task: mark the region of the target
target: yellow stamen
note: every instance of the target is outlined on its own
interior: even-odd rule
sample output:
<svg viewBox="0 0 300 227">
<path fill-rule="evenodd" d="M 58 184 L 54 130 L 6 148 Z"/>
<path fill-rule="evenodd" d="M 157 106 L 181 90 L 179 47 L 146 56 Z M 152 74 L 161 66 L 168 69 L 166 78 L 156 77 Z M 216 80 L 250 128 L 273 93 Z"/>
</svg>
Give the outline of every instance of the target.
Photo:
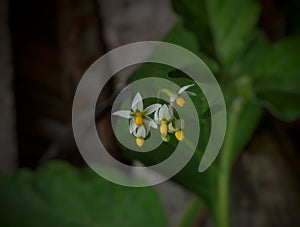
<svg viewBox="0 0 300 227">
<path fill-rule="evenodd" d="M 135 118 L 135 122 L 137 126 L 142 126 L 143 124 L 143 119 L 141 115 L 137 115 Z"/>
<path fill-rule="evenodd" d="M 168 127 L 166 122 L 163 122 L 160 127 L 160 133 L 163 135 L 167 134 L 168 130 Z"/>
<path fill-rule="evenodd" d="M 185 101 L 182 97 L 178 96 L 176 99 L 176 103 L 181 107 L 183 107 L 185 103 Z"/>
<path fill-rule="evenodd" d="M 140 137 L 138 137 L 137 139 L 136 137 L 136 142 L 137 146 L 142 147 L 144 143 L 144 138 Z"/>
<path fill-rule="evenodd" d="M 175 132 L 175 137 L 176 137 L 178 141 L 182 141 L 184 138 L 184 134 L 182 130 L 179 130 Z"/>
</svg>

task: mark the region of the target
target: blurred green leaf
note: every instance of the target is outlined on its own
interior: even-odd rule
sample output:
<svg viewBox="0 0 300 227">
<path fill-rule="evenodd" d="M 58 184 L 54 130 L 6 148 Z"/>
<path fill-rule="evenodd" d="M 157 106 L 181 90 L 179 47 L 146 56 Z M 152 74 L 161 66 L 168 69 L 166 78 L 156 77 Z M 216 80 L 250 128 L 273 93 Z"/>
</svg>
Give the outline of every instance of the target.
<svg viewBox="0 0 300 227">
<path fill-rule="evenodd" d="M 300 107 L 299 103 L 300 93 L 300 54 L 300 37 L 294 37 L 292 38 L 287 38 L 274 44 L 268 54 L 262 62 L 258 72 L 258 79 L 255 85 L 256 94 L 260 104 L 268 109 L 273 114 L 277 117 L 287 121 L 293 121 L 300 117 Z"/>
<path fill-rule="evenodd" d="M 176 12 L 182 16 L 184 23 L 184 27 L 194 33 L 199 45 L 198 50 L 202 51 L 205 54 L 209 56 L 214 56 L 215 52 L 214 53 L 214 48 L 212 40 L 212 35 L 210 30 L 206 7 L 205 4 L 205 0 L 173 0 L 173 6 Z"/>
<path fill-rule="evenodd" d="M 195 34 L 197 38 L 200 51 L 211 57 L 216 57 L 226 66 L 233 61 L 234 58 L 241 56 L 248 46 L 249 42 L 250 42 L 252 33 L 258 22 L 260 10 L 258 4 L 252 0 L 243 0 L 245 1 L 233 0 L 226 1 L 218 0 L 194 0 L 190 1 L 186 0 L 173 0 L 173 4 L 175 11 L 181 15 L 184 19 L 184 26 Z"/>
<path fill-rule="evenodd" d="M 201 42 L 199 42 L 194 34 L 194 31 L 187 30 L 181 21 L 179 21 L 169 32 L 165 37 L 164 40 L 165 42 L 169 42 L 183 47 L 191 51 L 195 54 L 197 54 L 210 69 L 213 73 L 215 73 L 219 71 L 219 65 L 215 60 L 214 58 L 207 54 L 203 48 L 201 48 Z M 211 47 L 210 50 L 214 50 Z M 204 46 L 207 47 L 206 43 Z M 180 2 L 179 0 L 178 3 Z"/>
<path fill-rule="evenodd" d="M 234 76 L 239 77 L 241 77 L 241 75 L 246 75 L 252 79 L 254 80 L 255 78 L 259 76 L 260 72 L 261 63 L 262 63 L 268 54 L 271 48 L 271 45 L 268 40 L 266 36 L 262 31 L 258 31 L 254 36 L 253 39 L 244 54 L 244 56 L 239 59 L 239 65 L 237 70 L 233 72 Z"/>
<path fill-rule="evenodd" d="M 231 63 L 234 58 L 241 55 L 245 50 L 248 46 L 251 35 L 258 21 L 260 11 L 258 5 L 255 1 L 251 0 L 243 0 L 245 1 L 235 0 L 224 1 L 222 0 L 207 0 L 206 3 L 211 33 L 212 31 L 216 51 L 219 58 L 222 63 L 226 66 Z"/>
<path fill-rule="evenodd" d="M 49 226 L 60 226 L 64 227 L 69 226 L 75 227 L 110 226 L 139 226 L 142 222 L 144 226 L 166 226 L 166 221 L 164 217 L 162 208 L 157 195 L 152 188 L 130 188 L 116 185 L 105 180 L 91 170 L 86 168 L 78 170 L 63 162 L 54 162 L 44 166 L 36 172 L 32 172 L 27 170 L 22 170 L 14 177 L 1 176 L 0 199 L 0 209 L 1 215 L 0 222 L 0 226 L 26 226 L 30 227 Z"/>
<path fill-rule="evenodd" d="M 293 120 L 300 116 L 299 94 L 300 82 L 299 62 L 300 44 L 297 38 L 280 41 L 272 46 L 263 32 L 256 27 L 260 16 L 260 8 L 255 0 L 246 0 L 242 1 L 236 0 L 223 1 L 219 0 L 173 0 L 174 9 L 183 17 L 184 26 L 180 21 L 166 37 L 164 41 L 176 44 L 188 49 L 201 58 L 215 74 L 222 88 L 226 103 L 228 116 L 227 131 L 222 149 L 216 161 L 203 173 L 198 173 L 198 167 L 210 135 L 210 118 L 213 111 L 217 111 L 218 107 L 209 110 L 205 99 L 199 87 L 194 91 L 199 99 L 191 98 L 197 108 L 201 130 L 198 146 L 192 159 L 173 179 L 200 196 L 206 207 L 208 207 L 217 226 L 229 226 L 229 187 L 231 167 L 241 151 L 246 146 L 259 123 L 262 115 L 261 105 L 268 108 L 272 113 L 286 120 Z M 147 63 L 142 66 L 133 77 L 133 81 L 155 75 L 169 80 L 180 85 L 190 84 L 190 78 L 180 70 L 167 66 Z M 165 144 L 144 156 L 134 155 L 124 147 L 125 152 L 132 158 L 136 158 L 143 161 L 147 165 L 159 162 L 171 154 L 170 150 L 177 145 L 172 139 L 170 144 Z"/>
</svg>

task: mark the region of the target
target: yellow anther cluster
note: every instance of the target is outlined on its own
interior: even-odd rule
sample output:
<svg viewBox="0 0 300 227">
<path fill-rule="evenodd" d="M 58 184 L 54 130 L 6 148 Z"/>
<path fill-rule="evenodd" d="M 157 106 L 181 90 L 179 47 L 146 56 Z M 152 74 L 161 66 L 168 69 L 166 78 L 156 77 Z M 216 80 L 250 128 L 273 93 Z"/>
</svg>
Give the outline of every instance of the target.
<svg viewBox="0 0 300 227">
<path fill-rule="evenodd" d="M 178 141 L 182 141 L 184 138 L 184 134 L 182 130 L 179 130 L 175 132 L 175 137 L 176 137 Z"/>
<path fill-rule="evenodd" d="M 168 133 L 168 126 L 166 122 L 163 122 L 160 126 L 160 132 L 163 136 L 164 135 Z"/>
<path fill-rule="evenodd" d="M 140 114 L 135 117 L 135 122 L 137 126 L 142 126 L 143 124 L 143 118 Z"/>
<path fill-rule="evenodd" d="M 182 97 L 178 96 L 176 99 L 176 103 L 181 107 L 183 107 L 185 103 L 185 101 Z"/>
<path fill-rule="evenodd" d="M 136 137 L 136 142 L 137 146 L 142 147 L 144 143 L 144 138 L 140 137 L 138 137 L 137 139 Z"/>
</svg>

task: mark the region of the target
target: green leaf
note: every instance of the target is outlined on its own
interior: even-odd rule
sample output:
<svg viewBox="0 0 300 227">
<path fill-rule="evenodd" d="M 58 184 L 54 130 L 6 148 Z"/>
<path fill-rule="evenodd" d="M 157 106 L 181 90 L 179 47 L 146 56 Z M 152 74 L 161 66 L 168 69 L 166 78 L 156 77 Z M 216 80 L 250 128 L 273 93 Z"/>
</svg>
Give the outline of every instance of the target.
<svg viewBox="0 0 300 227">
<path fill-rule="evenodd" d="M 173 0 L 173 6 L 176 12 L 182 16 L 184 23 L 184 27 L 191 31 L 197 39 L 200 51 L 209 56 L 214 56 L 214 48 L 212 40 L 212 35 L 210 30 L 206 7 L 205 4 L 205 0 Z"/>
<path fill-rule="evenodd" d="M 245 1 L 233 0 L 226 1 L 218 0 L 173 0 L 173 4 L 175 11 L 183 17 L 184 26 L 194 34 L 197 38 L 200 51 L 211 58 L 216 58 L 227 68 L 236 58 L 241 57 L 248 47 L 253 35 L 252 33 L 257 25 L 259 19 L 260 11 L 258 4 L 253 0 L 243 0 Z"/>
<path fill-rule="evenodd" d="M 297 120 L 300 116 L 300 108 L 299 104 L 300 96 L 300 91 L 290 92 L 292 91 L 286 90 L 288 91 L 269 89 L 265 88 L 261 91 L 258 91 L 257 97 L 258 96 L 259 98 L 258 103 L 262 106 L 270 111 L 270 113 L 281 120 L 289 122 Z"/>
<path fill-rule="evenodd" d="M 268 54 L 262 62 L 258 72 L 258 80 L 256 81 L 255 88 L 258 100 L 261 105 L 265 107 L 273 114 L 280 119 L 288 121 L 293 121 L 300 117 L 300 106 L 298 101 L 300 97 L 300 60 L 299 56 L 300 50 L 300 37 L 296 37 L 292 38 L 287 38 L 274 44 Z"/>
<path fill-rule="evenodd" d="M 207 0 L 206 3 L 208 14 L 209 21 L 211 30 L 213 35 L 215 46 L 216 51 L 220 61 L 225 65 L 227 65 L 232 62 L 233 59 L 243 54 L 243 53 L 248 46 L 251 34 L 256 26 L 259 18 L 260 11 L 258 5 L 255 1 L 251 0 L 230 0 L 226 1 L 220 0 Z"/>
<path fill-rule="evenodd" d="M 166 226 L 166 221 L 164 217 L 162 208 L 157 195 L 151 188 L 130 188 L 116 185 L 105 180 L 89 169 L 86 168 L 78 170 L 63 162 L 53 162 L 44 166 L 36 172 L 32 172 L 27 170 L 22 170 L 14 177 L 1 176 L 0 199 L 0 226 L 26 226 L 30 227 L 49 226 L 60 226 L 64 227 L 69 226 L 76 227 L 109 226 L 139 226 L 142 222 L 144 226 Z"/>
<path fill-rule="evenodd" d="M 164 39 L 165 42 L 169 42 L 178 45 L 187 49 L 191 51 L 195 54 L 197 54 L 210 69 L 213 73 L 217 73 L 219 70 L 219 65 L 213 58 L 206 54 L 205 49 L 203 50 L 201 46 L 201 42 L 198 42 L 196 36 L 190 31 L 186 29 L 183 25 L 182 21 L 179 21 L 169 32 Z M 209 50 L 213 50 L 211 46 Z M 204 46 L 207 47 L 207 45 Z"/>
<path fill-rule="evenodd" d="M 254 79 L 259 76 L 260 72 L 261 63 L 262 63 L 270 51 L 271 47 L 271 45 L 268 40 L 266 36 L 262 31 L 258 31 L 254 36 L 253 39 L 250 44 L 243 57 L 238 61 L 236 61 L 240 64 L 238 65 L 238 69 L 231 73 L 239 77 L 242 75 L 246 75 L 250 77 L 252 79 Z"/>
<path fill-rule="evenodd" d="M 248 102 L 243 108 L 240 118 L 238 119 L 238 123 L 235 129 L 234 130 L 234 138 L 233 145 L 230 156 L 230 160 L 229 164 L 231 167 L 234 163 L 239 154 L 244 148 L 250 140 L 252 136 L 260 121 L 262 115 L 262 111 L 257 105 L 255 102 Z M 231 109 L 229 109 L 228 112 L 229 116 L 231 113 Z"/>
</svg>

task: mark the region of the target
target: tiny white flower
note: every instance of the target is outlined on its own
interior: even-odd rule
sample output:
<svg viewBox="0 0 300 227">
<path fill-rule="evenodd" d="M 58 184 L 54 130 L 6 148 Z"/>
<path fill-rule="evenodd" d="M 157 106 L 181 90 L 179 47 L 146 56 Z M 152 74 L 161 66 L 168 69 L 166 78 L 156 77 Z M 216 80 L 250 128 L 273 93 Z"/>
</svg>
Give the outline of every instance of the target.
<svg viewBox="0 0 300 227">
<path fill-rule="evenodd" d="M 160 132 L 164 137 L 168 132 L 168 123 L 172 121 L 174 119 L 174 115 L 173 108 L 169 105 L 164 104 L 158 109 L 156 111 L 154 115 L 155 122 L 158 124 L 160 124 Z"/>
<path fill-rule="evenodd" d="M 184 138 L 183 127 L 184 129 L 184 120 L 180 119 L 176 119 L 168 125 L 169 131 L 170 133 L 174 133 L 176 138 L 177 138 L 178 141 L 182 141 Z"/>
<path fill-rule="evenodd" d="M 149 130 L 143 126 L 140 127 L 138 127 L 135 131 L 134 129 L 133 135 L 135 136 L 136 140 L 136 142 L 137 146 L 142 147 L 144 143 L 144 141 L 147 136 L 149 132 Z"/>
<path fill-rule="evenodd" d="M 173 109 L 170 105 L 163 104 L 162 106 L 155 111 L 154 118 L 156 123 L 160 124 L 164 121 L 168 122 L 172 120 L 174 118 L 174 114 Z"/>
<path fill-rule="evenodd" d="M 155 121 L 151 119 L 148 115 L 156 111 L 161 105 L 162 104 L 154 104 L 144 109 L 143 108 L 143 101 L 141 96 L 139 92 L 135 95 L 135 96 L 132 102 L 131 109 L 132 110 L 120 110 L 113 113 L 113 115 L 119 116 L 127 119 L 131 119 L 130 122 L 129 129 L 130 133 L 133 133 L 138 127 L 145 126 L 150 127 L 157 128 Z"/>
<path fill-rule="evenodd" d="M 180 96 L 184 93 L 191 96 L 196 96 L 196 94 L 192 92 L 188 91 L 185 91 L 189 88 L 195 85 L 193 84 L 189 85 L 188 85 L 181 87 L 183 88 L 180 88 L 178 92 L 170 97 L 170 104 L 173 105 L 176 100 L 177 105 L 181 106 L 182 107 L 184 106 L 185 102 L 185 100 Z"/>
<path fill-rule="evenodd" d="M 184 128 L 184 120 L 182 119 L 175 119 L 173 122 L 169 123 L 168 128 L 169 132 L 172 133 L 173 133 Z"/>
</svg>

